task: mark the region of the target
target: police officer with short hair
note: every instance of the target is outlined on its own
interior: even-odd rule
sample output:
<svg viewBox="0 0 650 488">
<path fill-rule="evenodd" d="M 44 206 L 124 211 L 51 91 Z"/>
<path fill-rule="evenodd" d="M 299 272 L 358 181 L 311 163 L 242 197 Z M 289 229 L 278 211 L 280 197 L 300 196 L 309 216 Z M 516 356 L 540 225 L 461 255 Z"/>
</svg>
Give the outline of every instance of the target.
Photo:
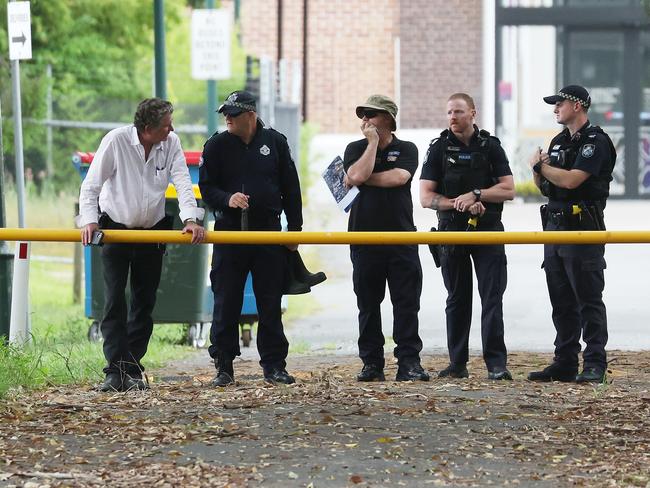
<svg viewBox="0 0 650 488">
<path fill-rule="evenodd" d="M 548 152 L 536 151 L 530 161 L 535 183 L 549 200 L 541 209 L 544 230 L 562 231 L 575 230 L 605 230 L 604 212 L 616 156 L 616 151 L 610 138 L 601 128 L 590 124 L 587 114 L 591 101 L 588 91 L 583 86 L 571 85 L 564 88 L 557 94 L 543 98 L 545 102 L 553 105 L 557 123 L 565 126 L 564 130 L 551 141 Z M 600 382 L 604 381 L 607 364 L 605 348 L 608 339 L 606 311 L 602 298 L 605 263 L 603 244 L 545 244 L 544 249 L 544 268 L 553 311 L 552 316 L 556 332 L 554 362 L 543 370 L 529 373 L 528 379 L 533 381 Z M 583 355 L 584 364 L 582 373 L 578 374 L 581 332 L 586 346 Z"/>
<path fill-rule="evenodd" d="M 248 91 L 236 91 L 230 94 L 218 110 L 225 115 L 227 131 L 212 136 L 205 144 L 201 160 L 199 186 L 203 200 L 215 211 L 215 231 L 281 231 L 280 215 L 284 210 L 289 231 L 301 231 L 303 222 L 301 194 L 299 180 L 286 138 L 279 132 L 264 127 L 256 112 L 256 100 Z M 240 354 L 238 331 L 245 283 L 248 273 L 252 274 L 254 292 L 259 316 L 257 343 L 266 382 L 290 384 L 296 380 L 285 370 L 288 345 L 281 319 L 281 301 L 287 265 L 287 252 L 279 245 L 214 244 L 210 277 L 214 296 L 214 310 L 210 338 L 209 354 L 214 360 L 218 372 L 213 381 L 213 386 L 225 386 L 234 382 L 233 359 Z M 296 250 L 297 246 L 286 246 Z"/>
<path fill-rule="evenodd" d="M 437 211 L 440 231 L 504 231 L 501 216 L 504 201 L 514 199 L 514 182 L 507 157 L 498 139 L 474 124 L 476 109 L 472 97 L 464 93 L 457 93 L 450 96 L 447 103 L 448 128 L 430 145 L 421 174 L 420 199 L 422 206 Z M 495 380 L 511 380 L 512 376 L 506 367 L 507 357 L 504 335 L 502 300 L 507 281 L 506 257 L 504 245 L 446 245 L 439 247 L 442 273 L 448 296 L 446 304 L 447 336 L 450 364 L 437 375 L 441 377 L 465 378 L 469 375 L 466 365 L 469 357 L 468 347 L 472 307 L 472 266 L 470 257 L 474 264 L 482 306 L 481 326 L 482 330 L 483 355 L 488 371 L 488 378 Z"/>
<path fill-rule="evenodd" d="M 384 341 L 380 308 L 388 285 L 393 306 L 393 338 L 396 344 L 394 354 L 398 361 L 397 381 L 428 381 L 429 377 L 420 364 L 421 341 L 418 331 L 418 316 L 422 283 L 422 272 L 417 245 L 351 245 L 350 250 L 353 267 L 353 284 L 359 310 L 359 355 L 363 362 L 363 368 L 357 377 L 358 381 L 384 381 Z M 391 99 L 382 95 L 373 95 L 355 109 L 362 122 L 360 127 L 364 137 L 349 144 L 344 152 L 344 165 L 347 184 L 358 186 L 360 192 L 351 208 L 348 231 L 415 231 L 410 185 L 418 164 L 417 148 L 412 142 L 400 140 L 395 136 L 397 107 Z"/>
</svg>

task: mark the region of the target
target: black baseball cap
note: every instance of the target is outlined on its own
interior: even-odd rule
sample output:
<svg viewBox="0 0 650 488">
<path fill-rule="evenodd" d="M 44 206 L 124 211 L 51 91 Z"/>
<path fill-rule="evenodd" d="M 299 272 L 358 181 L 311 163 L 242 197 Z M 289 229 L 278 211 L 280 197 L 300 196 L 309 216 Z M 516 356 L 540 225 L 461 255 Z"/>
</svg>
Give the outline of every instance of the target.
<svg viewBox="0 0 650 488">
<path fill-rule="evenodd" d="M 225 115 L 238 115 L 244 112 L 256 112 L 256 101 L 254 96 L 250 92 L 241 90 L 243 91 L 235 91 L 228 95 L 223 104 L 218 108 L 217 112 L 222 113 Z"/>
<path fill-rule="evenodd" d="M 542 99 L 548 104 L 553 104 L 565 100 L 569 100 L 575 102 L 579 102 L 583 107 L 588 108 L 591 104 L 591 99 L 589 93 L 584 87 L 577 85 L 570 85 L 561 89 L 558 94 L 545 97 Z"/>
</svg>

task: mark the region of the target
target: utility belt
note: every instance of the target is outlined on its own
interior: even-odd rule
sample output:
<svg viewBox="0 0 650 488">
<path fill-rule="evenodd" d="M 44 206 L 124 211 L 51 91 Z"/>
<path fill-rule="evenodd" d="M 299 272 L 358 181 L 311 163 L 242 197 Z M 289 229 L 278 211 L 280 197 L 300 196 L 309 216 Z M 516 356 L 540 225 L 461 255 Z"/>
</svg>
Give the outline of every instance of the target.
<svg viewBox="0 0 650 488">
<path fill-rule="evenodd" d="M 501 212 L 487 211 L 481 216 L 477 215 L 472 215 L 468 212 L 459 212 L 455 210 L 445 210 L 437 212 L 441 231 L 466 231 L 488 229 L 492 228 L 501 221 Z"/>
<path fill-rule="evenodd" d="M 543 229 L 546 230 L 549 224 L 555 229 L 568 230 L 601 231 L 606 230 L 604 219 L 604 213 L 601 205 L 584 202 L 578 202 L 576 203 L 568 203 L 561 209 L 549 209 L 547 204 L 540 206 L 540 212 Z"/>
<path fill-rule="evenodd" d="M 501 212 L 492 212 L 486 211 L 483 216 L 473 215 L 467 212 L 459 212 L 455 210 L 449 210 L 445 211 L 438 211 L 439 227 L 438 231 L 463 231 L 490 230 L 495 229 L 501 220 Z M 462 245 L 453 245 L 429 244 L 428 246 L 433 258 L 435 264 L 438 269 L 441 265 L 441 257 L 443 254 L 450 255 L 458 255 L 467 253 L 467 247 Z M 437 231 L 436 227 L 432 227 L 431 232 Z M 500 225 L 497 229 L 501 230 Z"/>
</svg>

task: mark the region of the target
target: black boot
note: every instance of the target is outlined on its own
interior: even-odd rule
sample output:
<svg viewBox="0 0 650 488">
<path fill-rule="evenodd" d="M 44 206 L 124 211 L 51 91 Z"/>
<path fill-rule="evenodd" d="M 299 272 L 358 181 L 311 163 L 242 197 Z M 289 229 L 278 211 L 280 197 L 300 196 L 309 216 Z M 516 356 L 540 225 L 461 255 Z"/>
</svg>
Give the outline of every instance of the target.
<svg viewBox="0 0 650 488">
<path fill-rule="evenodd" d="M 570 365 L 561 363 L 554 361 L 552 364 L 540 371 L 534 371 L 529 373 L 528 378 L 529 381 L 544 382 L 558 381 L 563 382 L 575 382 L 578 371 L 577 365 Z"/>
<path fill-rule="evenodd" d="M 357 381 L 364 382 L 385 381 L 385 377 L 384 372 L 382 367 L 376 364 L 369 363 L 364 365 L 361 371 L 357 376 Z"/>
<path fill-rule="evenodd" d="M 324 272 L 311 273 L 307 269 L 298 251 L 294 251 L 290 260 L 295 277 L 301 282 L 306 283 L 310 288 L 326 280 L 326 276 Z"/>
<path fill-rule="evenodd" d="M 99 387 L 99 391 L 104 392 L 116 392 L 123 391 L 123 375 L 118 372 L 112 372 L 106 374 L 105 380 Z"/>
<path fill-rule="evenodd" d="M 216 387 L 223 387 L 234 383 L 234 372 L 232 359 L 222 356 L 218 356 L 215 360 L 215 365 L 217 368 L 217 374 L 212 381 L 212 385 Z"/>
<path fill-rule="evenodd" d="M 422 367 L 419 359 L 415 358 L 404 360 L 399 362 L 398 369 L 396 376 L 396 381 L 430 381 L 430 376 Z"/>
</svg>

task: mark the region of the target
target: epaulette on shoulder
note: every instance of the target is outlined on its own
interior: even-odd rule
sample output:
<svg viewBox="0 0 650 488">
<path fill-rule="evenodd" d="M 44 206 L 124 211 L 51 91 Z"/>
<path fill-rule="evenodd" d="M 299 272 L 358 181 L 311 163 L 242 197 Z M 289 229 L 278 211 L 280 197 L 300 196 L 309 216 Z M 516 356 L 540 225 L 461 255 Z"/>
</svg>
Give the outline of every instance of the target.
<svg viewBox="0 0 650 488">
<path fill-rule="evenodd" d="M 217 136 L 219 135 L 219 131 L 217 130 L 204 142 L 203 146 L 205 149 L 205 147 L 208 143 L 209 142 Z"/>
<path fill-rule="evenodd" d="M 431 140 L 429 145 L 430 147 L 432 146 L 438 141 L 442 139 L 444 140 L 447 136 L 449 131 L 450 130 L 446 129 L 442 131 L 439 136 L 432 139 Z"/>
<path fill-rule="evenodd" d="M 264 127 L 267 129 L 282 136 L 286 141 L 287 139 L 286 135 L 281 132 L 277 130 L 272 127 Z"/>
<path fill-rule="evenodd" d="M 593 132 L 601 134 L 605 134 L 605 132 L 600 126 L 594 125 L 590 125 L 585 131 L 585 133 L 588 133 Z"/>
<path fill-rule="evenodd" d="M 496 141 L 500 146 L 501 143 L 499 138 L 493 135 L 488 131 L 484 129 L 480 129 L 479 134 L 480 136 L 490 140 Z"/>
</svg>

